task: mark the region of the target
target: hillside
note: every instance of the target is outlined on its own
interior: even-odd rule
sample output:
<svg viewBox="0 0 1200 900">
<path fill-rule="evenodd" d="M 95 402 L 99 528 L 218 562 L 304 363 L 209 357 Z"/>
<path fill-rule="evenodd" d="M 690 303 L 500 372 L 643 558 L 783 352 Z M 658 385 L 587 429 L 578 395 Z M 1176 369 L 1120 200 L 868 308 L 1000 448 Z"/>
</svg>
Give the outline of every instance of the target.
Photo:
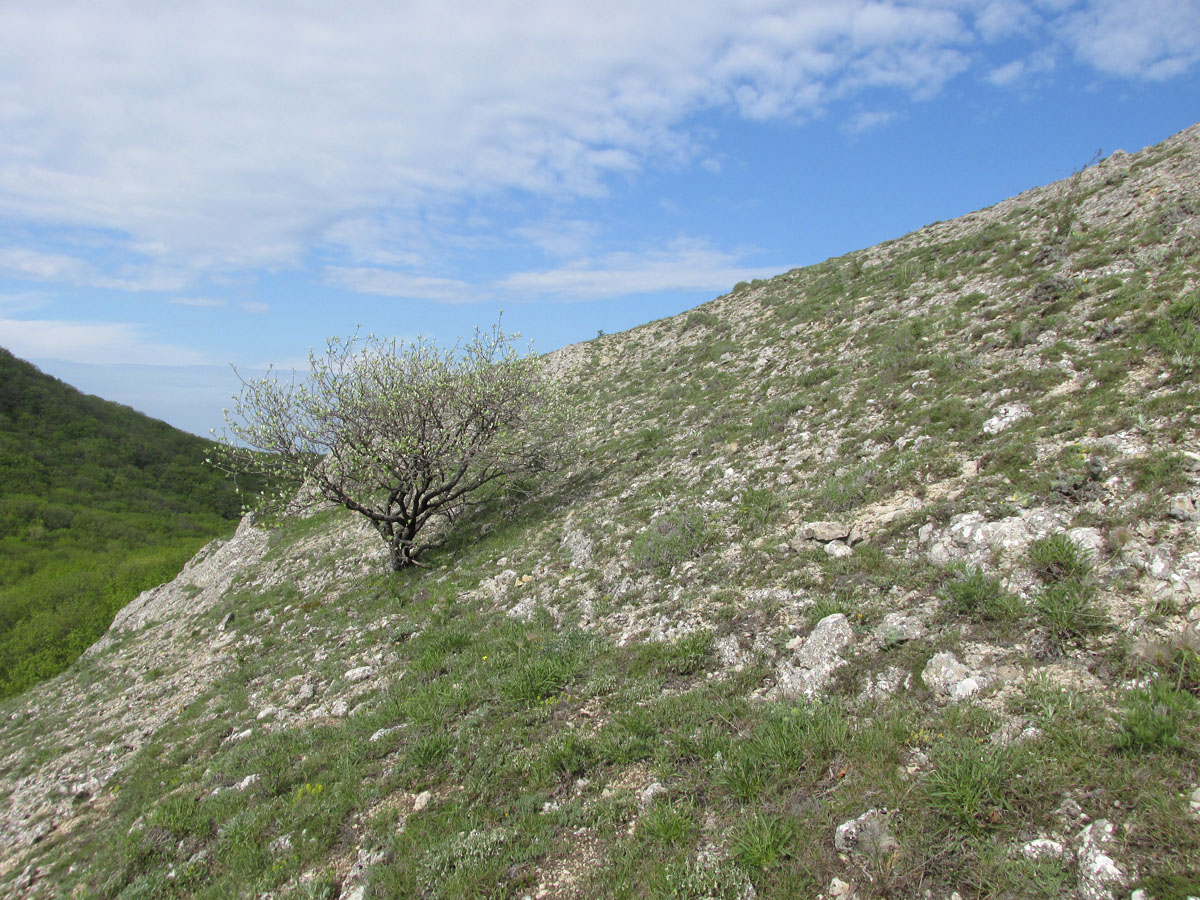
<svg viewBox="0 0 1200 900">
<path fill-rule="evenodd" d="M 202 464 L 209 443 L 126 407 L 81 393 L 0 348 L 0 697 L 18 693 L 34 682 L 61 672 L 106 630 L 115 612 L 142 590 L 173 576 L 205 542 L 235 526 L 241 503 L 230 481 Z"/>
<path fill-rule="evenodd" d="M 1200 388 L 1200 125 L 1144 152 L 1114 155 L 1072 178 L 884 244 L 736 289 L 689 313 L 564 349 L 549 359 L 579 404 L 582 458 L 519 509 L 481 508 L 424 570 L 384 573 L 384 547 L 356 518 L 328 509 L 263 530 L 244 520 L 232 540 L 210 544 L 174 582 L 140 596 L 73 670 L 2 705 L 0 887 L 20 897 L 393 898 L 1119 898 L 1176 900 L 1200 894 Z"/>
</svg>

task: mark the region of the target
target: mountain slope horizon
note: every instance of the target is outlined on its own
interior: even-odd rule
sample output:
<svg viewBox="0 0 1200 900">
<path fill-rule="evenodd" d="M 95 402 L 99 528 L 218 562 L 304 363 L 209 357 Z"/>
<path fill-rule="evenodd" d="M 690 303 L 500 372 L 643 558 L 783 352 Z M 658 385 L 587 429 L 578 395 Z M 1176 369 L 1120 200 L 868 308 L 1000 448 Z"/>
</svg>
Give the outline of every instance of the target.
<svg viewBox="0 0 1200 900">
<path fill-rule="evenodd" d="M 1181 899 L 1200 894 L 1200 308 L 1200 125 L 1135 154 L 1117 153 L 1065 180 L 875 246 L 735 289 L 691 311 L 551 353 L 546 360 L 579 406 L 581 457 L 514 508 L 500 497 L 467 515 L 424 570 L 387 574 L 384 547 L 359 519 L 333 508 L 295 514 L 267 530 L 245 518 L 234 537 L 208 545 L 175 580 L 138 596 L 72 670 L 0 705 L 0 884 L 19 897 L 471 898 L 1037 897 Z"/>
</svg>

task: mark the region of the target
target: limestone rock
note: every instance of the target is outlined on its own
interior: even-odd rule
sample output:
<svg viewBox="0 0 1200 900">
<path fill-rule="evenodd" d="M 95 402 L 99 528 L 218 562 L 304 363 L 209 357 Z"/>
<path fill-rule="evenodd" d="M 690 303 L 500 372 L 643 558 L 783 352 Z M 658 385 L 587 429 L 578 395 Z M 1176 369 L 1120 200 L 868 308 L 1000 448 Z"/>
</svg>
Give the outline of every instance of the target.
<svg viewBox="0 0 1200 900">
<path fill-rule="evenodd" d="M 846 663 L 840 653 L 854 642 L 853 632 L 844 614 L 837 613 L 823 618 L 800 645 L 791 662 L 784 662 L 777 671 L 777 683 L 769 697 L 813 697 L 821 691 L 838 668 Z"/>
<path fill-rule="evenodd" d="M 369 678 L 373 675 L 374 671 L 371 666 L 364 665 L 359 667 L 354 668 L 346 672 L 344 677 L 348 681 L 352 683 L 360 682 Z"/>
<path fill-rule="evenodd" d="M 955 702 L 964 700 L 984 689 L 988 683 L 988 679 L 980 673 L 973 672 L 957 659 L 953 653 L 941 652 L 932 657 L 922 671 L 922 680 L 931 691 L 940 698 Z"/>
<path fill-rule="evenodd" d="M 1080 900 L 1113 900 L 1116 890 L 1124 886 L 1126 882 L 1126 874 L 1105 851 L 1113 842 L 1113 825 L 1105 819 L 1098 819 L 1085 827 L 1079 836 L 1077 889 Z"/>
<path fill-rule="evenodd" d="M 800 534 L 803 539 L 823 543 L 827 543 L 831 541 L 848 539 L 852 529 L 843 523 L 835 521 L 818 521 L 805 524 L 801 529 Z"/>
<path fill-rule="evenodd" d="M 842 853 L 854 854 L 877 858 L 889 855 L 898 849 L 899 845 L 890 829 L 891 814 L 885 809 L 872 808 L 855 819 L 844 822 L 836 828 L 834 841 L 836 849 Z"/>
<path fill-rule="evenodd" d="M 995 415 L 987 420 L 982 427 L 983 432 L 990 435 L 998 434 L 1017 422 L 1031 415 L 1031 409 L 1025 403 L 1013 403 L 1000 406 Z"/>
</svg>

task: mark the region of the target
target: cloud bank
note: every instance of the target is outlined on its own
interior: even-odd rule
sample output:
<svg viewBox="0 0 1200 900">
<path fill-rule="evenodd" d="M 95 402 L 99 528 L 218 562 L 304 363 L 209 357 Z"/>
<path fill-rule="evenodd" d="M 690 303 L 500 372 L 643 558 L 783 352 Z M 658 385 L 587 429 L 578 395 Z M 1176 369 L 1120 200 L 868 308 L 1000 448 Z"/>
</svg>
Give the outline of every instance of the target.
<svg viewBox="0 0 1200 900">
<path fill-rule="evenodd" d="M 55 244 L 13 244 L 0 254 L 0 269 L 12 277 L 123 289 L 183 290 L 201 274 L 297 265 L 316 254 L 332 280 L 365 292 L 394 293 L 398 288 L 444 303 L 461 299 L 461 285 L 420 271 L 421 241 L 390 238 L 388 223 L 450 218 L 465 200 L 523 196 L 564 199 L 603 196 L 611 179 L 652 167 L 710 163 L 694 117 L 713 109 L 749 120 L 803 120 L 847 99 L 891 91 L 905 98 L 931 96 L 972 67 L 1001 86 L 1035 67 L 1022 59 L 983 59 L 992 43 L 1020 38 L 1039 72 L 1068 57 L 1112 77 L 1165 80 L 1200 61 L 1200 0 L 1072 3 L 1067 0 L 916 0 L 912 2 L 737 0 L 699 4 L 677 0 L 612 0 L 602 6 L 553 0 L 457 4 L 419 0 L 392 5 L 349 0 L 337 8 L 232 0 L 170 4 L 132 0 L 95 3 L 11 0 L 0 10 L 0 221 L 54 229 Z M 590 293 L 601 276 L 579 273 L 511 278 L 535 289 L 572 280 Z M 873 100 L 846 128 L 862 131 L 886 122 L 892 112 Z"/>
</svg>

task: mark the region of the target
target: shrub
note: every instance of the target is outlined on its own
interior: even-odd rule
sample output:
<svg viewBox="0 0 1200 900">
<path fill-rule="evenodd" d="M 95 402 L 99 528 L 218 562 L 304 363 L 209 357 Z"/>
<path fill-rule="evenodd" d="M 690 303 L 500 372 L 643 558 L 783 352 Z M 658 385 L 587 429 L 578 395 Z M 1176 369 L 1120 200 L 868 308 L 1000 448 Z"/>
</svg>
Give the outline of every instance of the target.
<svg viewBox="0 0 1200 900">
<path fill-rule="evenodd" d="M 1051 582 L 1081 578 L 1089 572 L 1091 567 L 1088 553 L 1073 542 L 1064 533 L 1060 533 L 1035 541 L 1030 545 L 1029 555 L 1036 574 L 1045 581 Z"/>
<path fill-rule="evenodd" d="M 704 514 L 695 510 L 670 513 L 654 520 L 633 542 L 631 554 L 635 567 L 644 572 L 651 573 L 659 577 L 667 577 L 675 566 L 687 560 L 701 556 L 716 539 L 716 531 L 710 519 Z"/>
<path fill-rule="evenodd" d="M 1170 751 L 1182 749 L 1186 744 L 1180 735 L 1181 728 L 1192 718 L 1197 706 L 1197 699 L 1190 694 L 1175 687 L 1164 679 L 1158 679 L 1147 687 L 1130 692 L 1125 703 L 1116 745 L 1119 750 L 1130 752 L 1153 751 Z"/>
</svg>

